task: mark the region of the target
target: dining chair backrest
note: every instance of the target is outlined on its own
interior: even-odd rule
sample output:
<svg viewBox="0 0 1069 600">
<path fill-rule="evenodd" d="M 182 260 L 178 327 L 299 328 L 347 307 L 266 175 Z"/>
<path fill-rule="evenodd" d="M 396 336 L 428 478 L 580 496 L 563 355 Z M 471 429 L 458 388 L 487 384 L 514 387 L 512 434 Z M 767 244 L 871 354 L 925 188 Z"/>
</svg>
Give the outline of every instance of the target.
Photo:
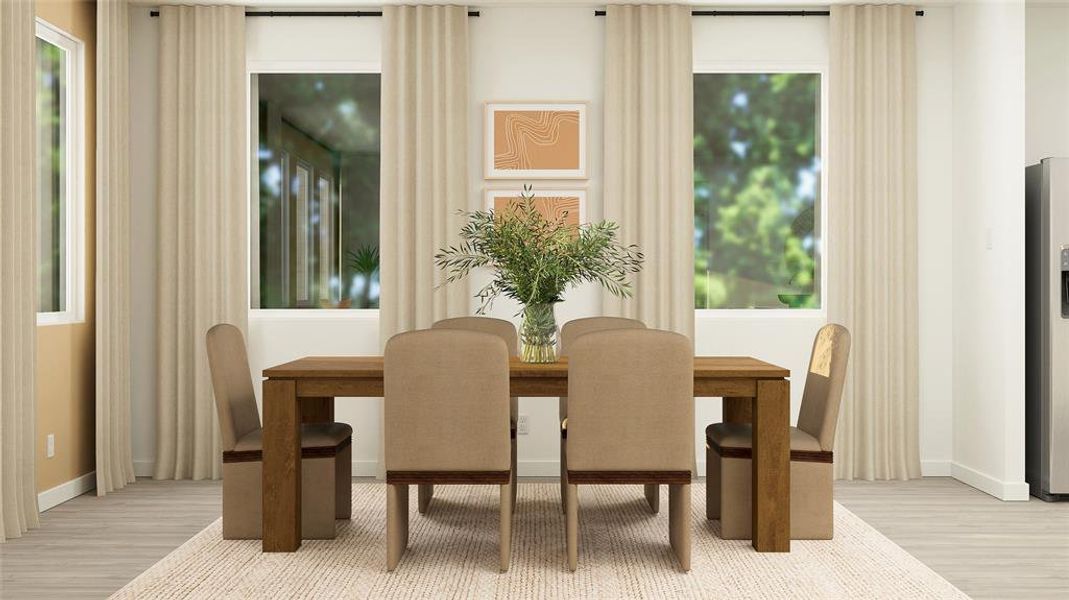
<svg viewBox="0 0 1069 600">
<path fill-rule="evenodd" d="M 384 363 L 385 453 L 387 471 L 506 471 L 510 469 L 509 356 L 507 345 L 500 337 L 491 334 L 450 329 L 430 329 L 394 335 L 386 344 Z"/>
<path fill-rule="evenodd" d="M 690 471 L 694 458 L 694 410 L 692 345 L 687 337 L 671 332 L 646 329 L 617 329 L 583 335 L 572 344 L 569 356 L 568 394 L 568 469 L 593 471 L 618 470 L 653 471 Z"/>
<path fill-rule="evenodd" d="M 261 429 L 261 424 L 243 334 L 235 325 L 224 323 L 211 327 L 205 336 L 213 389 L 224 451 L 233 450 L 237 441 L 249 433 Z"/>
<path fill-rule="evenodd" d="M 518 334 L 514 325 L 509 321 L 497 318 L 468 316 L 439 320 L 432 325 L 432 329 L 454 329 L 487 333 L 495 335 L 505 341 L 510 356 L 517 356 L 519 352 Z"/>
<path fill-rule="evenodd" d="M 600 331 L 622 329 L 645 329 L 646 325 L 641 321 L 634 319 L 618 317 L 588 317 L 574 320 L 565 323 L 561 330 L 561 355 L 568 355 L 573 344 L 579 337 L 588 333 Z"/>
<path fill-rule="evenodd" d="M 832 451 L 846 374 L 851 342 L 850 332 L 844 326 L 837 324 L 827 324 L 820 329 L 815 338 L 805 384 L 798 422 L 798 428 L 817 438 L 823 451 Z"/>
</svg>

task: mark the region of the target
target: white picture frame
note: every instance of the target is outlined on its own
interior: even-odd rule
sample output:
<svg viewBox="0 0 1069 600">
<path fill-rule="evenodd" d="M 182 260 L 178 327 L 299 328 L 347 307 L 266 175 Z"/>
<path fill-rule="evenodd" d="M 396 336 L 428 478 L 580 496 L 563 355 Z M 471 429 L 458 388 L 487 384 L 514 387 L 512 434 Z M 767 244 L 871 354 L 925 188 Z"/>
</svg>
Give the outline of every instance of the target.
<svg viewBox="0 0 1069 600">
<path fill-rule="evenodd" d="M 530 189 L 535 200 L 551 198 L 574 198 L 578 206 L 573 209 L 569 207 L 569 211 L 574 210 L 577 217 L 573 224 L 578 226 L 587 223 L 586 198 L 586 190 L 574 187 L 566 188 L 544 188 Z M 524 191 L 522 186 L 502 187 L 486 188 L 484 195 L 484 205 L 486 209 L 497 210 L 498 199 L 519 198 Z"/>
<path fill-rule="evenodd" d="M 486 179 L 587 179 L 587 123 L 588 103 L 584 101 L 538 102 L 511 102 L 488 102 L 484 104 L 484 175 Z M 512 123 L 510 127 L 504 127 L 504 121 Z M 510 136 L 506 133 L 511 130 L 515 133 Z M 539 137 L 542 143 L 532 137 Z"/>
</svg>

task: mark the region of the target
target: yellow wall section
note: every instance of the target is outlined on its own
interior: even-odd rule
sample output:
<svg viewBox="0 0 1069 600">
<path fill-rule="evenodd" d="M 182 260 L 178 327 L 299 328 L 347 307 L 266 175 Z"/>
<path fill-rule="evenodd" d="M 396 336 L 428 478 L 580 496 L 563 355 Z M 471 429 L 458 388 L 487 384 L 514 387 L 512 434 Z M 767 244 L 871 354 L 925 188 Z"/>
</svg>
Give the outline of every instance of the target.
<svg viewBox="0 0 1069 600">
<path fill-rule="evenodd" d="M 36 422 L 37 490 L 44 491 L 93 471 L 95 463 L 95 340 L 94 336 L 95 306 L 95 113 L 96 3 L 90 0 L 36 0 L 36 16 L 83 42 L 85 63 L 85 210 L 86 232 L 82 257 L 86 265 L 85 323 L 37 327 L 37 387 Z M 55 457 L 46 458 L 46 435 L 55 434 Z"/>
</svg>

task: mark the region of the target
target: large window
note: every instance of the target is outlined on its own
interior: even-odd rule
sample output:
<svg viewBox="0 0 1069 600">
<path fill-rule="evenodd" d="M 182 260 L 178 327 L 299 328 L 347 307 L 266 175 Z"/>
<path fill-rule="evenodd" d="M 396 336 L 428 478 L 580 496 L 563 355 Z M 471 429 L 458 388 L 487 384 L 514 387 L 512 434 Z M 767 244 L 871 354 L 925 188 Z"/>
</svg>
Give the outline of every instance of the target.
<svg viewBox="0 0 1069 600">
<path fill-rule="evenodd" d="M 379 255 L 380 75 L 373 73 L 262 73 L 252 75 L 251 90 L 255 152 L 253 168 L 252 307 L 269 309 L 292 308 L 379 308 Z"/>
<path fill-rule="evenodd" d="M 694 78 L 695 305 L 697 309 L 816 308 L 821 307 L 820 268 L 821 128 L 821 75 L 814 73 L 698 73 Z"/>
<path fill-rule="evenodd" d="M 81 92 L 82 44 L 66 34 L 39 20 L 37 27 L 36 58 L 37 201 L 37 252 L 38 274 L 37 301 L 38 321 L 42 323 L 60 323 L 80 320 L 83 293 L 81 232 L 83 225 L 81 217 L 84 183 L 81 165 L 81 145 L 84 116 Z"/>
</svg>

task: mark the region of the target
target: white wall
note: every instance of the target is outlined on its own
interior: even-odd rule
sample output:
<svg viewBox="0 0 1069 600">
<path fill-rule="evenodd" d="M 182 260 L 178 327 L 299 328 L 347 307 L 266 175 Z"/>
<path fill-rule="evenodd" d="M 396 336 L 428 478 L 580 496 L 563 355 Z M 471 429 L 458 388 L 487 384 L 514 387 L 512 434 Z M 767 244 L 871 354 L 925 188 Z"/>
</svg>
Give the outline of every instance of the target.
<svg viewBox="0 0 1069 600">
<path fill-rule="evenodd" d="M 133 458 L 137 475 L 152 475 L 156 454 L 156 382 L 157 248 L 156 243 L 157 221 L 156 198 L 158 142 L 158 19 L 149 18 L 149 7 L 131 7 L 129 11 L 130 39 L 130 132 L 131 212 L 130 216 L 131 346 L 131 409 Z"/>
<path fill-rule="evenodd" d="M 583 100 L 590 101 L 588 218 L 602 217 L 602 135 L 604 19 L 592 17 L 592 7 L 515 7 L 481 7 L 481 17 L 471 19 L 471 207 L 482 206 L 485 183 L 481 176 L 482 103 L 497 100 Z M 921 454 L 927 472 L 942 474 L 949 470 L 951 433 L 951 269 L 948 231 L 952 228 L 951 205 L 951 9 L 933 9 L 918 24 L 920 131 L 920 182 Z M 149 19 L 146 7 L 131 8 L 133 187 L 134 363 L 133 367 L 134 453 L 140 473 L 149 473 L 155 454 L 155 282 L 156 48 L 157 19 Z M 699 18 L 694 23 L 695 62 L 704 68 L 806 65 L 826 68 L 828 57 L 828 20 L 820 18 Z M 253 67 L 284 59 L 295 71 L 326 60 L 335 70 L 362 67 L 379 62 L 379 19 L 249 19 L 248 24 L 248 59 Z M 250 317 L 249 344 L 253 371 L 306 354 L 357 354 L 378 352 L 378 329 L 375 314 L 305 312 L 282 315 L 254 311 Z M 793 413 L 797 413 L 812 337 L 825 320 L 821 314 L 786 315 L 764 312 L 745 315 L 700 316 L 696 321 L 696 350 L 709 354 L 751 354 L 790 368 L 796 375 L 792 388 Z M 520 412 L 529 416 L 530 434 L 520 438 L 520 469 L 524 475 L 556 475 L 558 455 L 555 400 L 524 397 Z M 337 416 L 355 426 L 354 474 L 374 475 L 379 445 L 380 403 L 363 399 L 338 401 Z M 600 291 L 589 286 L 571 291 L 558 311 L 558 322 L 600 313 Z M 701 400 L 696 415 L 695 432 L 700 461 L 704 426 L 721 418 L 718 400 Z M 504 300 L 496 305 L 492 315 L 515 320 L 516 305 Z M 526 39 L 539 39 L 537 49 L 522 42 Z"/>
<path fill-rule="evenodd" d="M 1046 157 L 1056 156 L 1069 157 L 1069 3 L 1053 4 L 1029 4 L 1026 10 L 1026 164 L 1031 165 Z"/>
<path fill-rule="evenodd" d="M 953 9 L 944 8 L 926 8 L 924 17 L 916 19 L 918 101 L 918 218 L 919 388 L 920 452 L 923 475 L 950 475 L 953 454 L 953 292 L 951 284 L 954 272 L 952 249 L 953 227 L 953 181 L 951 167 L 953 156 Z"/>
<path fill-rule="evenodd" d="M 697 18 L 693 20 L 694 59 L 696 72 L 709 72 L 741 70 L 801 70 L 827 73 L 829 61 L 829 23 L 827 18 L 791 18 L 741 17 L 737 18 Z M 695 321 L 695 344 L 697 353 L 711 355 L 750 355 L 789 368 L 794 375 L 791 388 L 792 420 L 797 418 L 812 342 L 816 332 L 827 321 L 825 311 L 763 311 L 698 311 Z M 722 417 L 721 404 L 717 399 L 702 399 L 696 406 L 696 447 L 699 451 L 699 472 L 704 473 L 705 454 L 704 428 Z"/>
<path fill-rule="evenodd" d="M 1003 499 L 1026 499 L 1028 490 L 1024 482 L 1024 185 L 1025 17 L 1022 3 L 963 3 L 955 6 L 954 43 L 954 225 L 953 229 L 954 425 L 953 476 Z"/>
<path fill-rule="evenodd" d="M 279 71 L 379 71 L 381 61 L 381 18 L 302 18 L 255 18 L 247 20 L 247 61 L 250 72 Z M 248 339 L 250 361 L 254 373 L 259 373 L 265 368 L 308 355 L 374 355 L 380 353 L 377 311 L 338 312 L 329 310 L 291 311 L 254 310 L 250 312 Z M 353 474 L 359 476 L 376 476 L 381 444 L 381 399 L 358 398 L 337 400 L 335 419 L 353 425 Z"/>
<path fill-rule="evenodd" d="M 522 7 L 480 8 L 481 16 L 470 20 L 471 46 L 470 88 L 471 118 L 469 164 L 472 207 L 482 207 L 486 187 L 503 188 L 524 183 L 483 180 L 483 103 L 506 100 L 588 101 L 588 182 L 531 182 L 537 187 L 584 187 L 587 191 L 587 218 L 601 219 L 603 78 L 604 54 L 604 19 L 593 17 L 592 6 L 536 8 Z M 558 404 L 555 398 L 520 398 L 520 413 L 529 416 L 530 434 L 518 437 L 519 467 L 521 475 L 555 476 L 559 474 Z M 576 318 L 600 314 L 601 292 L 592 286 L 584 286 L 567 293 L 557 312 L 558 324 Z M 495 304 L 491 315 L 519 323 L 517 303 L 505 299 Z M 481 287 L 483 279 L 475 279 L 472 288 Z M 537 44 L 529 44 L 524 40 L 539 40 Z"/>
</svg>

